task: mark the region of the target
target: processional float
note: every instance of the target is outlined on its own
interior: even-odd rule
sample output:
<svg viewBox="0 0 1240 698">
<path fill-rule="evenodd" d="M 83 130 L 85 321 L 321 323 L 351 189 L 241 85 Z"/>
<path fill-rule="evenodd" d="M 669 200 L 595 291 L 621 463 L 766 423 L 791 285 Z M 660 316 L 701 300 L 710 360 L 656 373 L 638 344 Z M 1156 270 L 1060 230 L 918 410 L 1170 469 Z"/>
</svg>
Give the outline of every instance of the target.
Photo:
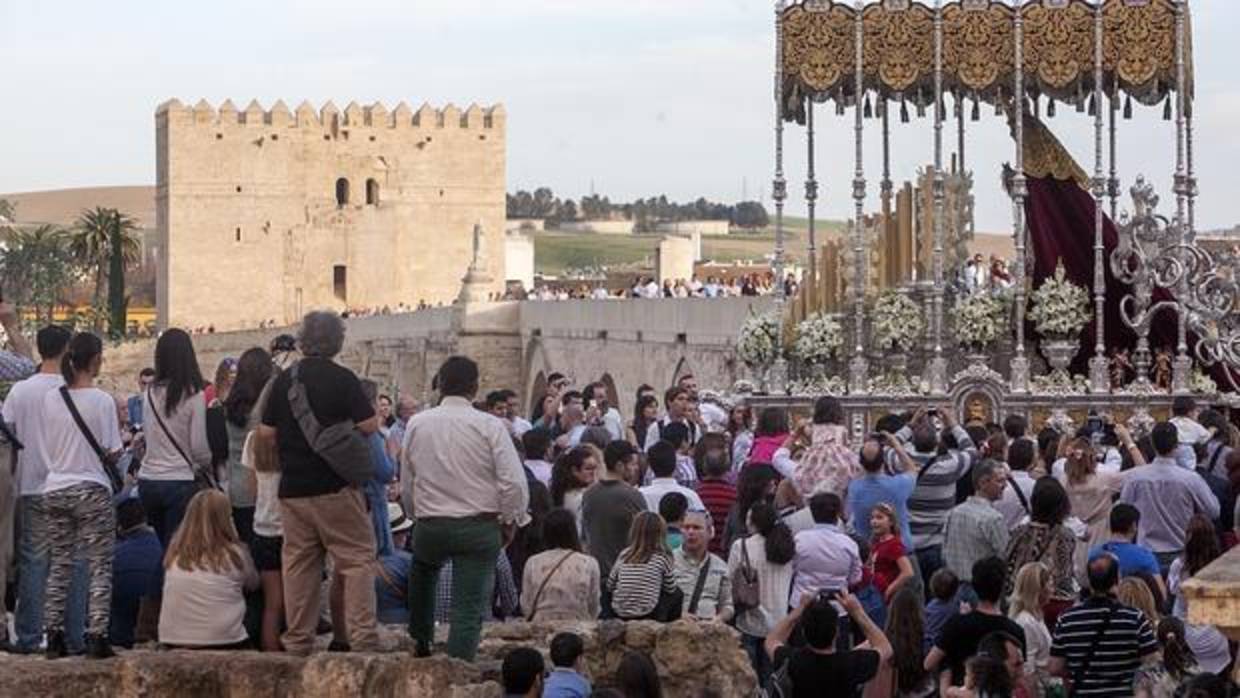
<svg viewBox="0 0 1240 698">
<path fill-rule="evenodd" d="M 821 128 L 822 105 L 833 103 L 836 115 L 850 117 L 855 138 L 848 268 L 841 271 L 847 296 L 834 316 L 844 338 L 830 365 L 807 366 L 778 349 L 756 368 L 767 390 L 756 402 L 795 405 L 824 392 L 840 395 L 859 429 L 870 410 L 889 406 L 894 395 L 908 403 L 954 400 L 961 409 L 995 419 L 1012 411 L 1068 425 L 1088 409 L 1106 410 L 1141 428 L 1169 403 L 1171 394 L 1190 392 L 1195 365 L 1229 393 L 1237 390 L 1233 370 L 1240 370 L 1240 321 L 1233 312 L 1237 290 L 1233 256 L 1213 253 L 1196 240 L 1193 153 L 1193 74 L 1188 0 L 959 0 L 955 2 L 782 0 L 776 3 L 774 228 L 773 266 L 782 279 L 787 258 L 785 148 L 794 129 L 804 133 L 806 151 L 807 269 L 798 298 L 778 297 L 773 345 L 790 346 L 798 322 L 821 310 L 828 273 L 820 259 L 816 209 L 822 192 L 815 168 L 815 128 Z M 1008 336 L 990 355 L 962 365 L 944 322 L 945 303 L 954 292 L 944 267 L 945 209 L 944 129 L 954 116 L 959 170 L 965 172 L 966 122 L 979 120 L 984 102 L 1008 123 L 1015 146 L 1004 184 L 1012 202 L 1014 253 Z M 882 216 L 891 216 L 890 131 L 895 112 L 907 123 L 910 108 L 933 118 L 933 165 L 930 169 L 933 249 L 928 277 L 901 290 L 924 310 L 925 333 L 916 351 L 919 368 L 909 380 L 877 380 L 885 354 L 874 347 L 872 315 L 885 313 L 866 290 L 872 244 L 866 237 L 865 128 L 872 123 L 882 130 Z M 1175 122 L 1174 218 L 1159 216 L 1153 189 L 1138 177 L 1131 189 L 1134 211 L 1120 215 L 1121 185 L 1116 135 L 1134 104 L 1163 107 L 1164 118 Z M 1061 263 L 1065 278 L 1089 290 L 1091 320 L 1065 358 L 1050 357 L 1056 382 L 1043 382 L 1026 309 L 1032 289 L 1054 274 Z M 1046 126 L 1057 111 L 1070 108 L 1093 117 L 1093 175 L 1084 173 Z M 1154 366 L 1170 370 L 1170 385 L 1160 386 L 1148 376 Z M 1174 344 L 1174 354 L 1153 355 L 1153 340 Z M 835 382 L 807 381 L 811 372 L 836 374 Z"/>
</svg>

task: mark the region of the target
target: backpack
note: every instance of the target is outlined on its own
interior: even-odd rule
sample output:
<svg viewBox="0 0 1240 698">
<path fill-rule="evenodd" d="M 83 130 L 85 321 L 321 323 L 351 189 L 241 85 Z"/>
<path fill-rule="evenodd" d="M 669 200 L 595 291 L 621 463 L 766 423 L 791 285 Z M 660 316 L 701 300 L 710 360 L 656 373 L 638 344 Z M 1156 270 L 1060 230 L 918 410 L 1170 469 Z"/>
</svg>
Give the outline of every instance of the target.
<svg viewBox="0 0 1240 698">
<path fill-rule="evenodd" d="M 349 419 L 324 427 L 319 423 L 310 406 L 305 385 L 298 376 L 299 363 L 290 368 L 290 384 L 288 390 L 288 401 L 292 415 L 299 425 L 308 444 L 314 452 L 322 458 L 337 475 L 351 485 L 361 485 L 374 478 L 375 473 L 366 436 L 356 429 L 355 423 Z"/>
</svg>

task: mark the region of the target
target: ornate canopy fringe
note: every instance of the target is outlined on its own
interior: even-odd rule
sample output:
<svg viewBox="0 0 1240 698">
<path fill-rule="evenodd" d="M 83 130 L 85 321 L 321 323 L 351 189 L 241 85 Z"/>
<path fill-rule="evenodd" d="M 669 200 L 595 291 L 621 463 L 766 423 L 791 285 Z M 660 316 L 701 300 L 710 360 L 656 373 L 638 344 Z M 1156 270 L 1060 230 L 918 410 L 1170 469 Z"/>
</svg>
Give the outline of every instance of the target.
<svg viewBox="0 0 1240 698">
<path fill-rule="evenodd" d="M 970 95 L 998 104 L 1010 97 L 1014 57 L 1013 13 L 1021 11 L 1024 27 L 1022 47 L 1027 94 L 1075 104 L 1094 91 L 1094 5 L 1088 0 L 1028 0 L 1018 8 L 999 0 L 958 0 L 943 5 L 944 91 Z M 856 80 L 856 10 L 851 2 L 803 0 L 787 7 L 780 18 L 783 35 L 783 118 L 803 122 L 805 98 L 853 103 Z M 1122 92 L 1150 106 L 1166 98 L 1176 85 L 1175 0 L 1106 0 L 1103 7 L 1103 86 L 1105 93 Z M 909 0 L 883 0 L 866 6 L 862 11 L 863 36 L 862 65 L 865 87 L 886 97 L 924 105 L 933 102 L 934 43 L 933 34 L 934 10 L 926 4 Z M 1193 73 L 1190 57 L 1186 69 L 1185 90 L 1191 104 Z"/>
</svg>

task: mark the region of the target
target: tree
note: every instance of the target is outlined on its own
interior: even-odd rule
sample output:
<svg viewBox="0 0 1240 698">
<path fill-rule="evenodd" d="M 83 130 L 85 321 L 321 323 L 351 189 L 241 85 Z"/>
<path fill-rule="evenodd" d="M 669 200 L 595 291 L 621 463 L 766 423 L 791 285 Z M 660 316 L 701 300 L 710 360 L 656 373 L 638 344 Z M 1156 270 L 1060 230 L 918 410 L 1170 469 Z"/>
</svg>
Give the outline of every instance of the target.
<svg viewBox="0 0 1240 698">
<path fill-rule="evenodd" d="M 739 227 L 749 229 L 766 227 L 769 223 L 769 216 L 761 202 L 749 201 L 737 203 L 732 222 Z"/>
<path fill-rule="evenodd" d="M 16 204 L 6 199 L 0 199 L 0 223 L 10 223 L 16 221 Z"/>
<path fill-rule="evenodd" d="M 20 307 L 33 307 L 40 322 L 51 322 L 55 306 L 79 277 L 80 270 L 73 255 L 68 248 L 66 232 L 47 224 L 33 230 L 10 230 L 3 254 L 0 258 L 0 277 L 4 283 L 5 299 Z"/>
<path fill-rule="evenodd" d="M 111 231 L 108 279 L 109 332 L 115 338 L 123 337 L 126 331 L 127 319 L 127 300 L 125 296 L 125 268 L 126 264 L 125 243 L 126 239 L 124 231 L 120 225 L 113 225 Z"/>
<path fill-rule="evenodd" d="M 93 276 L 95 285 L 93 297 L 94 306 L 103 305 L 105 284 L 108 279 L 104 272 L 112 268 L 112 256 L 118 254 L 122 277 L 125 265 L 135 264 L 141 259 L 141 243 L 134 231 L 137 225 L 133 219 L 113 208 L 98 207 L 83 211 L 69 237 L 69 251 L 85 272 Z M 114 247 L 114 235 L 118 238 Z"/>
</svg>

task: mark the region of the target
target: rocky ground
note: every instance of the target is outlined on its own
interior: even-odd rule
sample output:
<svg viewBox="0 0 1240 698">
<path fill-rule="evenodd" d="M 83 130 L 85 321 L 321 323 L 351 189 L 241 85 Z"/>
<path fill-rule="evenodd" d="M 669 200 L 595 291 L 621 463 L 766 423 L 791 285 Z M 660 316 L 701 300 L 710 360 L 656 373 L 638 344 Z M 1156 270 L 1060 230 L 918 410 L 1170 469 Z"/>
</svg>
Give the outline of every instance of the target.
<svg viewBox="0 0 1240 698">
<path fill-rule="evenodd" d="M 723 626 L 682 621 L 665 625 L 648 622 L 604 622 L 583 624 L 506 623 L 487 626 L 477 662 L 471 664 L 439 656 L 416 660 L 408 651 L 408 640 L 395 631 L 384 634 L 393 651 L 373 654 L 317 654 L 307 659 L 254 652 L 230 652 L 133 650 L 107 661 L 72 659 L 51 662 L 38 657 L 0 655 L 0 696 L 98 698 L 145 698 L 165 695 L 180 698 L 342 698 L 349 695 L 382 698 L 500 698 L 499 662 L 510 648 L 525 645 L 546 649 L 554 633 L 570 629 L 582 635 L 586 645 L 585 670 L 596 686 L 608 685 L 623 654 L 630 649 L 648 652 L 658 666 L 667 698 L 698 698 L 705 688 L 728 698 L 747 698 L 756 692 L 756 681 L 733 630 Z"/>
</svg>

